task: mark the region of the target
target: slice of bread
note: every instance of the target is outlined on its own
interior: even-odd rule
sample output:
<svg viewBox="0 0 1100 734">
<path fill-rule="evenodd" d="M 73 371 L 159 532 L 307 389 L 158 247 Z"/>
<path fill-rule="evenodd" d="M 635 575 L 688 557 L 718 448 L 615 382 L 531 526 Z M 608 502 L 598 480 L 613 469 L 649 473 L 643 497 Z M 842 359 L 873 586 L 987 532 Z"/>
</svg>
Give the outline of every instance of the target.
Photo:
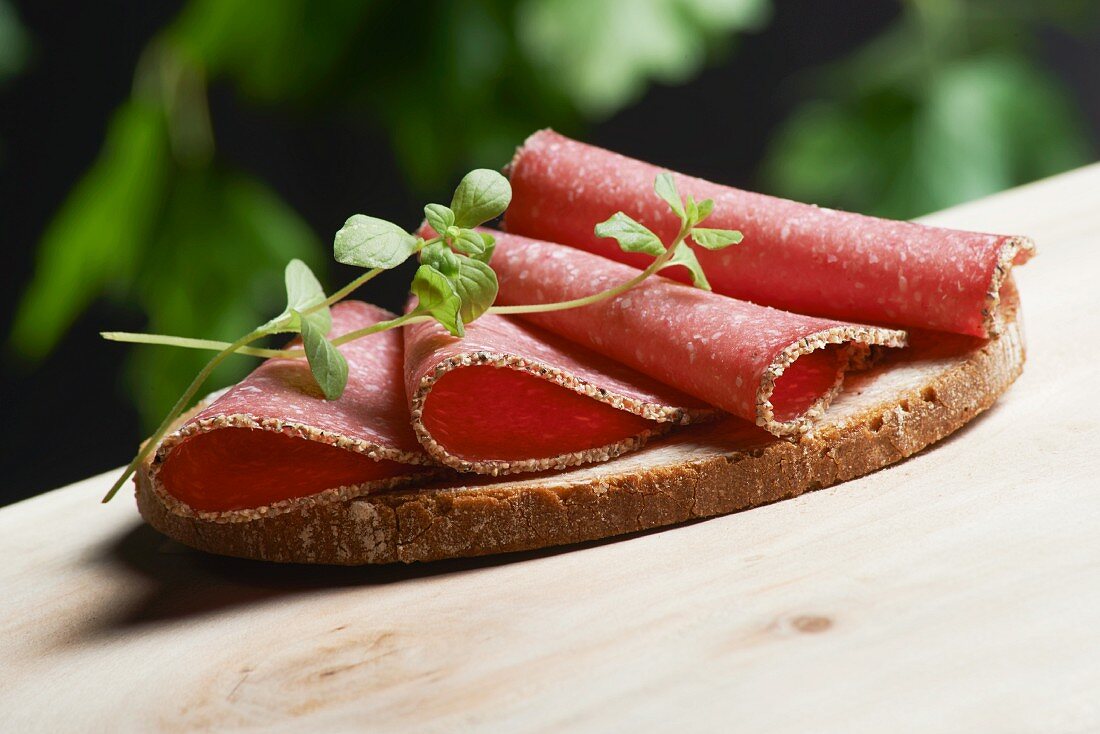
<svg viewBox="0 0 1100 734">
<path fill-rule="evenodd" d="M 279 562 L 350 565 L 431 560 L 525 550 L 580 542 L 748 509 L 855 478 L 903 459 L 952 433 L 992 405 L 1020 374 L 1025 358 L 1023 334 L 1014 292 L 1009 283 L 1002 335 L 989 341 L 938 333 L 911 333 L 911 347 L 889 354 L 873 369 L 852 375 L 816 430 L 796 442 L 779 439 L 738 418 L 682 429 L 638 451 L 606 462 L 562 471 L 498 479 L 456 474 L 445 480 L 240 523 L 225 524 L 173 514 L 152 490 L 147 466 L 137 473 L 137 502 L 142 515 L 155 528 L 186 545 L 214 553 Z"/>
</svg>

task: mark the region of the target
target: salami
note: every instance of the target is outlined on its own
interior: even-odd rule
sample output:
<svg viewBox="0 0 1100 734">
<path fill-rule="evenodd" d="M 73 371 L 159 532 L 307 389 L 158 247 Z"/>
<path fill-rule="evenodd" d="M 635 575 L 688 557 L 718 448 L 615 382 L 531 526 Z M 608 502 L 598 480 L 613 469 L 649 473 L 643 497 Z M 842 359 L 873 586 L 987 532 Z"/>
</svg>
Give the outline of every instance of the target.
<svg viewBox="0 0 1100 734">
<path fill-rule="evenodd" d="M 677 174 L 675 180 L 681 194 L 714 199 L 716 208 L 704 226 L 742 230 L 744 242 L 721 251 L 694 249 L 716 292 L 793 311 L 847 320 L 933 329 L 984 337 L 999 331 L 1001 290 L 1011 266 L 1025 262 L 1035 252 L 1033 243 L 1024 237 L 974 233 L 880 219 L 752 193 Z M 674 236 L 680 223 L 653 191 L 654 178 L 663 169 L 545 131 L 534 133 L 518 151 L 508 169 L 514 195 L 505 220 L 509 232 L 571 245 L 637 266 L 647 263 L 645 255 L 622 253 L 612 240 L 596 238 L 592 227 L 620 210 L 644 223 L 668 241 Z M 686 281 L 686 274 L 676 269 L 665 272 Z"/>
<path fill-rule="evenodd" d="M 340 347 L 349 364 L 349 381 L 343 396 L 335 401 L 325 401 L 304 360 L 270 359 L 163 440 L 154 457 L 153 476 L 157 490 L 176 512 L 225 521 L 249 520 L 259 515 L 285 512 L 310 503 L 338 501 L 399 484 L 425 474 L 430 460 L 422 451 L 409 422 L 402 381 L 403 353 L 401 335 L 394 329 Z M 332 308 L 334 336 L 394 317 L 393 313 L 361 302 L 346 301 Z"/>
<path fill-rule="evenodd" d="M 672 425 L 711 416 L 716 412 L 704 403 L 585 348 L 511 318 L 488 314 L 467 325 L 464 338 L 452 337 L 434 321 L 405 326 L 405 383 L 414 430 L 430 456 L 455 469 L 493 475 L 562 468 L 589 462 L 605 460 L 637 448 Z"/>
<path fill-rule="evenodd" d="M 536 313 L 523 316 L 528 321 L 615 360 L 716 407 L 753 422 L 778 436 L 808 432 L 840 386 L 845 369 L 863 360 L 872 346 L 903 347 L 907 335 L 900 331 L 800 315 L 723 296 L 661 278 L 650 278 L 623 295 L 574 309 Z M 517 305 L 556 302 L 585 297 L 630 279 L 637 271 L 623 264 L 561 245 L 496 232 L 497 243 L 492 262 L 500 283 L 497 303 Z"/>
</svg>

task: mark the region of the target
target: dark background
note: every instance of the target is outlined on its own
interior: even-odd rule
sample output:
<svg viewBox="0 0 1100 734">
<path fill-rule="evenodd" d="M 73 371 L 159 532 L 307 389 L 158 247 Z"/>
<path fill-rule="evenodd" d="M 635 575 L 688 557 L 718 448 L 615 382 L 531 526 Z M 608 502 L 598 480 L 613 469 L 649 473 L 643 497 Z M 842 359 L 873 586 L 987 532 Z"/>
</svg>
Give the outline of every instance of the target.
<svg viewBox="0 0 1100 734">
<path fill-rule="evenodd" d="M 174 17 L 182 4 L 164 1 L 71 3 L 42 0 L 15 4 L 35 46 L 25 71 L 0 88 L 0 236 L 5 288 L 0 293 L 0 324 L 9 324 L 23 287 L 32 275 L 36 242 L 69 190 L 96 157 L 112 110 L 129 95 L 139 54 L 151 36 Z M 779 2 L 766 29 L 742 36 L 734 53 L 681 86 L 651 85 L 640 101 L 586 128 L 587 141 L 736 186 L 759 187 L 758 171 L 771 134 L 799 101 L 798 73 L 841 57 L 894 23 L 901 11 L 894 2 Z M 3 447 L 0 459 L 0 505 L 124 464 L 141 434 L 139 419 L 119 375 L 125 350 L 98 338 L 99 329 L 141 329 L 143 320 L 131 310 L 101 300 L 82 316 L 54 354 L 35 366 L 8 351 L 3 360 Z M 232 87 L 214 83 L 209 101 L 220 156 L 266 181 L 303 217 L 324 242 L 351 212 L 368 210 L 415 227 L 425 198 L 408 187 L 382 128 L 350 117 L 317 118 L 243 103 Z M 1100 129 L 1100 44 L 1091 38 L 1044 27 L 1037 32 L 1039 58 L 1068 87 L 1095 143 Z M 392 309 L 402 302 L 408 275 L 399 272 L 372 291 L 371 298 Z M 332 269 L 329 283 L 343 282 L 349 274 Z M 506 160 L 482 160 L 478 164 L 497 168 Z"/>
</svg>

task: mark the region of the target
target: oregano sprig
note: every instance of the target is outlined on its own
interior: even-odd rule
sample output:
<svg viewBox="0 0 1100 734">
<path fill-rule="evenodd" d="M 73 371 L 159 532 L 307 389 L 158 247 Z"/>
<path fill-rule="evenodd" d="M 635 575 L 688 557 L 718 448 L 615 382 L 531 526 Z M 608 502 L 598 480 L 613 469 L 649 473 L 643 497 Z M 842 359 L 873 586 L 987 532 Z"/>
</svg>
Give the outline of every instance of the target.
<svg viewBox="0 0 1100 734">
<path fill-rule="evenodd" d="M 698 202 L 690 195 L 683 199 L 677 190 L 673 177 L 667 173 L 657 175 L 655 182 L 655 191 L 681 220 L 681 227 L 672 244 L 666 249 L 659 237 L 645 226 L 621 212 L 595 227 L 596 236 L 615 238 L 623 250 L 629 252 L 642 252 L 666 259 L 658 265 L 657 271 L 668 267 L 682 266 L 688 270 L 695 286 L 709 291 L 711 287 L 694 252 L 685 240 L 689 237 L 697 244 L 709 250 L 717 250 L 742 241 L 742 234 L 735 230 L 704 228 L 697 226 L 713 212 L 714 200 L 708 199 Z"/>
<path fill-rule="evenodd" d="M 306 358 L 316 382 L 329 401 L 341 397 L 348 379 L 348 363 L 337 347 L 366 336 L 413 323 L 435 320 L 454 336 L 464 336 L 465 326 L 486 313 L 521 314 L 576 308 L 620 295 L 666 267 L 686 266 L 696 287 L 711 289 L 687 238 L 707 249 L 716 250 L 742 241 L 739 231 L 698 227 L 713 211 L 714 201 L 680 197 L 671 174 L 657 175 L 654 192 L 666 202 L 682 223 L 674 239 L 667 247 L 655 233 L 621 211 L 595 227 L 596 236 L 615 239 L 623 251 L 648 253 L 656 259 L 637 275 L 616 286 L 582 298 L 562 302 L 516 306 L 493 306 L 498 290 L 498 280 L 490 264 L 495 245 L 494 237 L 475 228 L 502 215 L 511 201 L 511 188 L 506 178 L 494 171 L 479 168 L 466 175 L 455 190 L 450 206 L 434 203 L 424 206 L 425 220 L 436 236 L 426 239 L 391 222 L 359 213 L 349 218 L 334 238 L 334 258 L 341 263 L 366 268 L 365 272 L 328 297 L 309 267 L 295 259 L 286 268 L 287 305 L 282 313 L 232 343 L 163 335 L 105 332 L 101 335 L 110 340 L 213 350 L 218 351 L 193 381 L 104 498 L 108 502 L 146 458 L 193 399 L 214 369 L 232 353 L 261 357 Z M 416 307 L 400 316 L 329 339 L 332 321 L 329 308 L 381 273 L 401 265 L 416 254 L 421 261 L 409 289 L 418 298 Z M 271 349 L 251 345 L 270 334 L 300 334 L 302 347 Z"/>
<path fill-rule="evenodd" d="M 336 259 L 346 264 L 372 268 L 394 267 L 419 252 L 420 263 L 409 290 L 418 297 L 417 307 L 402 316 L 385 323 L 391 328 L 429 317 L 436 320 L 453 335 L 460 337 L 465 333 L 464 327 L 487 311 L 495 299 L 498 289 L 496 274 L 489 265 L 495 244 L 493 236 L 473 229 L 503 214 L 511 200 L 511 186 L 501 173 L 487 169 L 476 169 L 463 177 L 454 193 L 450 206 L 434 203 L 424 206 L 425 219 L 437 236 L 426 240 L 404 231 L 397 225 L 361 215 L 352 216 L 336 236 Z M 336 343 L 344 343 L 378 331 L 377 325 L 343 335 Z"/>
<path fill-rule="evenodd" d="M 633 288 L 654 274 L 669 267 L 682 266 L 689 270 L 694 286 L 708 290 L 712 289 L 693 251 L 686 240 L 690 238 L 707 249 L 716 250 L 741 242 L 742 234 L 735 230 L 702 228 L 697 226 L 713 212 L 714 203 L 710 198 L 697 203 L 690 195 L 685 199 L 681 198 L 671 174 L 661 173 L 655 179 L 654 192 L 668 204 L 673 213 L 680 219 L 681 225 L 672 242 L 666 247 L 658 235 L 647 227 L 621 211 L 595 226 L 594 231 L 598 237 L 615 239 L 624 252 L 636 252 L 653 255 L 656 259 L 636 276 L 614 287 L 586 297 L 550 304 L 533 304 L 518 306 L 494 306 L 489 311 L 499 314 L 523 314 L 577 308 L 617 296 Z"/>
</svg>

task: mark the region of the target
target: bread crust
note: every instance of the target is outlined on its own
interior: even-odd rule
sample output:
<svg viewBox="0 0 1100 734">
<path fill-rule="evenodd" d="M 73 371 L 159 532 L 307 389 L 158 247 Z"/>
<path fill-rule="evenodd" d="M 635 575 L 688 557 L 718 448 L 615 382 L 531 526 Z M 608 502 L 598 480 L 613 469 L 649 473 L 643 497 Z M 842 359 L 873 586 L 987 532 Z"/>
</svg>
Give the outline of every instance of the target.
<svg viewBox="0 0 1100 734">
<path fill-rule="evenodd" d="M 218 554 L 278 562 L 349 565 L 423 561 L 520 551 L 581 542 L 749 509 L 855 478 L 899 461 L 954 432 L 994 403 L 1021 373 L 1025 359 L 1023 332 L 1012 284 L 1000 336 L 987 341 L 951 335 L 913 333 L 910 348 L 889 356 L 873 370 L 851 377 L 822 423 L 796 441 L 781 440 L 737 418 L 685 428 L 634 453 L 601 464 L 560 472 L 502 479 L 458 474 L 429 485 L 394 490 L 241 523 L 228 524 L 174 514 L 153 491 L 148 464 L 136 474 L 136 498 L 142 517 L 161 532 L 191 547 Z"/>
</svg>

